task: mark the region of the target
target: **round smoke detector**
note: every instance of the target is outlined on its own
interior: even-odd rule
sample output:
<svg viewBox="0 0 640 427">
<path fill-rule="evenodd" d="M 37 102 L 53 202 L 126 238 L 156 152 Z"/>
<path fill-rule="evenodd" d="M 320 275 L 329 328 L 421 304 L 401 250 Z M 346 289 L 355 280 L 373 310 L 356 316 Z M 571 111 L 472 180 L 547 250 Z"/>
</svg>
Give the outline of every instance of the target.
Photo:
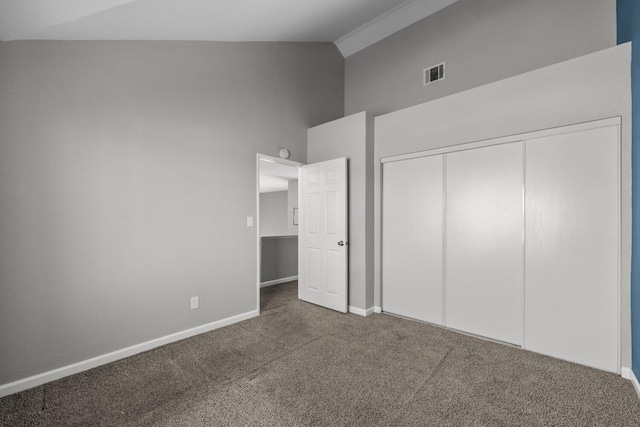
<svg viewBox="0 0 640 427">
<path fill-rule="evenodd" d="M 288 159 L 290 157 L 290 153 L 288 149 L 282 148 L 284 149 L 280 149 L 279 154 L 280 158 L 284 159 Z"/>
</svg>

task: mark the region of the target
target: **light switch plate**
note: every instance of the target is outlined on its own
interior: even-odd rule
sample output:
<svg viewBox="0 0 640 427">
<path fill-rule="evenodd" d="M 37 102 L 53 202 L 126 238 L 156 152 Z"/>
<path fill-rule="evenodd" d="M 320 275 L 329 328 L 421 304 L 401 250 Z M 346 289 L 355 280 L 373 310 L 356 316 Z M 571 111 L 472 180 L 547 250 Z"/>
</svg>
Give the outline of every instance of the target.
<svg viewBox="0 0 640 427">
<path fill-rule="evenodd" d="M 248 216 L 247 219 L 247 227 L 253 227 L 254 223 L 254 217 L 252 216 Z"/>
<path fill-rule="evenodd" d="M 198 309 L 199 307 L 199 297 L 197 296 L 193 296 L 195 297 L 191 297 L 190 304 L 191 302 L 191 310 Z"/>
</svg>

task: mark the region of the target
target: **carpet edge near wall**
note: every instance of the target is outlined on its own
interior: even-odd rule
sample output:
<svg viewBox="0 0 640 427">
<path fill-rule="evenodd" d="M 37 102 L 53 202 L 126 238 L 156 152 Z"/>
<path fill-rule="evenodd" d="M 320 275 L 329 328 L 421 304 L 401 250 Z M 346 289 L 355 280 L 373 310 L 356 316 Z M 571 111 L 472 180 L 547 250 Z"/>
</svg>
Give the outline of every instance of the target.
<svg viewBox="0 0 640 427">
<path fill-rule="evenodd" d="M 167 335 L 88 359 L 67 365 L 8 383 L 0 384 L 0 398 L 23 391 L 60 379 L 129 357 L 175 342 L 259 316 L 258 309 L 247 312 Z"/>
</svg>

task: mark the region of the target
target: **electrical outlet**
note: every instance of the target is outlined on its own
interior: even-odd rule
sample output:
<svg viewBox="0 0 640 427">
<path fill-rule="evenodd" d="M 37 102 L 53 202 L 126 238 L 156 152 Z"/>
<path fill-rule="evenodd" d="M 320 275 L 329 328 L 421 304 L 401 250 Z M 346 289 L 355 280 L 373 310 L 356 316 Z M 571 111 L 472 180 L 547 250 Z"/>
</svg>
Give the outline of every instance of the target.
<svg viewBox="0 0 640 427">
<path fill-rule="evenodd" d="M 191 297 L 190 303 L 191 307 L 191 310 L 198 309 L 199 307 L 199 297 L 197 296 L 193 296 L 195 297 Z"/>
</svg>

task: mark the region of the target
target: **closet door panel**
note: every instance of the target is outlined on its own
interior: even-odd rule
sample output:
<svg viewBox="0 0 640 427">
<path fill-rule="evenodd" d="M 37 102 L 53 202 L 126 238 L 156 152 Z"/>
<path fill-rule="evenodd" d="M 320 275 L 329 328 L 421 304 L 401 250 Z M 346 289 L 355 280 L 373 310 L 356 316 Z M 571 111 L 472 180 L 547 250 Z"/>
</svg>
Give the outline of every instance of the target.
<svg viewBox="0 0 640 427">
<path fill-rule="evenodd" d="M 443 155 L 437 155 L 383 164 L 383 206 L 382 219 L 383 223 L 382 244 L 383 249 L 382 276 L 382 302 L 384 311 L 442 325 L 442 227 L 443 205 Z"/>
<path fill-rule="evenodd" d="M 609 371 L 618 372 L 618 236 L 619 219 L 618 158 L 618 126 L 612 126 L 530 140 L 526 144 L 526 206 L 525 347 L 530 350 Z"/>
<path fill-rule="evenodd" d="M 517 345 L 522 345 L 523 272 L 523 142 L 517 142 L 446 154 L 446 245 L 445 306 L 446 326 Z"/>
</svg>

